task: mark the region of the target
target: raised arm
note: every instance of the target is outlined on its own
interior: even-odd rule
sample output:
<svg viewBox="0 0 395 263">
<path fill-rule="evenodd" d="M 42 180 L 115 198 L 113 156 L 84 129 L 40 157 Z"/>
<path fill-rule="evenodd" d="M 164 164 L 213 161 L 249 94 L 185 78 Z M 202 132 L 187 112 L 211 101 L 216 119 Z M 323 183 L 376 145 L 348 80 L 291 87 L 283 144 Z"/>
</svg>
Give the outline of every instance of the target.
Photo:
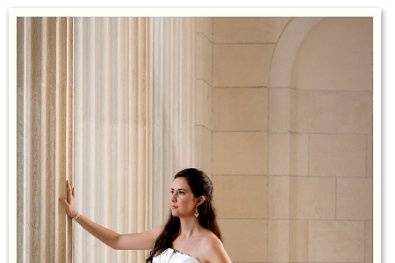
<svg viewBox="0 0 395 263">
<path fill-rule="evenodd" d="M 77 212 L 75 206 L 75 192 L 74 187 L 71 186 L 69 181 L 67 181 L 67 196 L 59 198 L 65 209 L 66 214 L 70 217 L 75 219 L 84 229 L 107 245 L 114 249 L 125 250 L 138 250 L 149 249 L 153 248 L 155 240 L 159 236 L 163 229 L 163 226 L 160 226 L 148 231 L 140 233 L 124 234 L 120 234 L 112 230 L 94 222 L 87 217 Z"/>
</svg>

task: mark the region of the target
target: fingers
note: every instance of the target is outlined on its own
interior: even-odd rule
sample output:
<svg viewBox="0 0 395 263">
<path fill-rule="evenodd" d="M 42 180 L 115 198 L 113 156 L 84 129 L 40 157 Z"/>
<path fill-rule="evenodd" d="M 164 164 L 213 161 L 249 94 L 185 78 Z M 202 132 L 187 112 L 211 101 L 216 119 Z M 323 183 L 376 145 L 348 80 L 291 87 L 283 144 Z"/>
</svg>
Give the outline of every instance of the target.
<svg viewBox="0 0 395 263">
<path fill-rule="evenodd" d="M 69 180 L 67 180 L 67 200 L 70 201 L 73 196 L 72 191 L 71 185 Z"/>
<path fill-rule="evenodd" d="M 66 180 L 66 194 L 68 194 L 69 190 L 69 182 L 70 181 Z"/>
</svg>

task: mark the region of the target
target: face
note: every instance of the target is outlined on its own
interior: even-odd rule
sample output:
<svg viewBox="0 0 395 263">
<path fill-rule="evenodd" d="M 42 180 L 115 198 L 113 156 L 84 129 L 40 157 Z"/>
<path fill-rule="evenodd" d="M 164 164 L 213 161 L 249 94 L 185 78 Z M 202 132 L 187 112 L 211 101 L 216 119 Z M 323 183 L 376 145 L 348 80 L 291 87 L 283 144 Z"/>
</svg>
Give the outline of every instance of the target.
<svg viewBox="0 0 395 263">
<path fill-rule="evenodd" d="M 171 212 L 173 216 L 184 217 L 193 216 L 196 207 L 199 203 L 199 198 L 195 198 L 191 189 L 188 184 L 187 180 L 183 177 L 179 177 L 173 180 L 172 186 L 170 190 L 170 200 L 169 200 Z"/>
</svg>

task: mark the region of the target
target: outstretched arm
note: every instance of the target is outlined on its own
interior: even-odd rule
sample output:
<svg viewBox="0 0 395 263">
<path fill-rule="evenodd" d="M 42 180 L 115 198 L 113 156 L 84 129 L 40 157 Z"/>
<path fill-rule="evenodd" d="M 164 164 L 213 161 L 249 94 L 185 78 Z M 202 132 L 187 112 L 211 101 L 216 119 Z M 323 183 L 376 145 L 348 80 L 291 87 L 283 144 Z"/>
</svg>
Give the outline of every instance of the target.
<svg viewBox="0 0 395 263">
<path fill-rule="evenodd" d="M 149 249 L 153 248 L 156 239 L 163 230 L 163 226 L 158 227 L 148 231 L 140 233 L 124 234 L 120 234 L 112 230 L 94 222 L 87 217 L 78 213 L 75 207 L 75 192 L 74 187 L 71 186 L 69 181 L 67 181 L 67 198 L 61 196 L 59 199 L 62 203 L 65 209 L 66 214 L 70 217 L 75 219 L 83 228 L 107 245 L 115 249 L 124 250 L 138 250 Z"/>
</svg>

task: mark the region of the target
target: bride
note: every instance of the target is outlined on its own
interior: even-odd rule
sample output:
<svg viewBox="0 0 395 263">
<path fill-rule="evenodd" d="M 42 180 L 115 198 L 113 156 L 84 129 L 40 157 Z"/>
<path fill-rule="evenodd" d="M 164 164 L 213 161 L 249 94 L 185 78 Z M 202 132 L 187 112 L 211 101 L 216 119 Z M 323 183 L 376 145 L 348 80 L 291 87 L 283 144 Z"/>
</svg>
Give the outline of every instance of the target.
<svg viewBox="0 0 395 263">
<path fill-rule="evenodd" d="M 159 226 L 148 231 L 140 233 L 120 234 L 94 222 L 85 216 L 77 212 L 74 204 L 75 196 L 74 188 L 67 180 L 67 197 L 60 197 L 59 199 L 64 207 L 66 214 L 80 224 L 83 228 L 106 244 L 114 249 L 123 250 L 141 250 L 150 249 L 150 254 L 145 263 L 232 263 L 224 248 L 221 239 L 221 234 L 216 221 L 215 211 L 212 205 L 212 200 L 213 186 L 209 177 L 203 172 L 195 168 L 188 168 L 178 172 L 174 177 L 172 184 L 169 203 L 171 212 L 165 225 Z"/>
</svg>

